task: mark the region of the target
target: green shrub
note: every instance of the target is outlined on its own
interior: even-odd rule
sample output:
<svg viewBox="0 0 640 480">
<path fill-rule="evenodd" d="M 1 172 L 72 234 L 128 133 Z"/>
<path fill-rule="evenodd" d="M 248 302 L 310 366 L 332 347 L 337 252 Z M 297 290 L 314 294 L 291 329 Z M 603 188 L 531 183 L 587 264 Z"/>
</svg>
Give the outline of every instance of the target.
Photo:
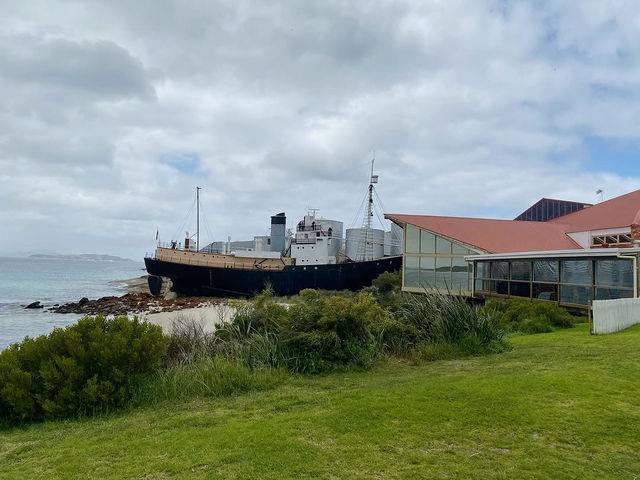
<svg viewBox="0 0 640 480">
<path fill-rule="evenodd" d="M 400 270 L 393 272 L 384 272 L 377 277 L 377 278 L 373 280 L 372 285 L 374 287 L 382 294 L 386 294 L 394 292 L 398 292 L 401 290 L 402 282 L 402 276 Z"/>
<path fill-rule="evenodd" d="M 366 287 L 362 290 L 374 295 L 378 303 L 391 311 L 397 311 L 400 306 L 402 297 L 401 293 L 402 281 L 401 271 L 399 270 L 394 272 L 384 272 L 374 279 L 370 287 Z"/>
<path fill-rule="evenodd" d="M 68 417 L 85 414 L 124 404 L 143 377 L 159 369 L 167 344 L 159 327 L 123 317 L 112 319 L 98 317 L 80 319 L 77 324 L 61 329 L 56 329 L 49 335 L 26 339 L 0 353 L 0 416 L 4 421 L 16 422 Z"/>
<path fill-rule="evenodd" d="M 328 295 L 324 292 L 307 289 L 300 292 L 288 306 L 281 305 L 268 296 L 261 296 L 253 302 L 237 305 L 238 311 L 231 324 L 220 327 L 217 334 L 218 340 L 215 351 L 224 353 L 228 357 L 241 358 L 245 364 L 257 363 L 263 365 L 282 366 L 294 372 L 315 373 L 324 372 L 346 365 L 366 367 L 371 364 L 378 352 L 375 333 L 389 316 L 387 311 L 377 303 L 370 293 L 360 293 L 356 295 Z M 228 355 L 231 350 L 235 355 Z"/>
<path fill-rule="evenodd" d="M 490 299 L 482 309 L 486 313 L 493 316 L 509 331 L 525 333 L 541 333 L 550 332 L 555 328 L 569 328 L 573 326 L 576 321 L 574 317 L 564 309 L 554 304 L 538 302 L 533 302 L 529 300 L 511 298 L 513 299 L 502 300 Z"/>
</svg>

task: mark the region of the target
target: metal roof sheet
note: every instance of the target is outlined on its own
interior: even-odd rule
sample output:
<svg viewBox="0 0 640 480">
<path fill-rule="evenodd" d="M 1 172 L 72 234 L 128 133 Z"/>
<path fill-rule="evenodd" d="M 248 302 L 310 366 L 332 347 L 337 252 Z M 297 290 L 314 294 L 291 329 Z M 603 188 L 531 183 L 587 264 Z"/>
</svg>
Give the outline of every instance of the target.
<svg viewBox="0 0 640 480">
<path fill-rule="evenodd" d="M 548 221 L 547 223 L 560 224 L 564 225 L 565 233 L 613 228 L 628 227 L 633 224 L 637 224 L 640 220 L 640 189 L 627 194 L 610 199 L 586 208 Z"/>
<path fill-rule="evenodd" d="M 385 214 L 385 217 L 399 223 L 407 223 L 432 232 L 479 248 L 489 253 L 501 253 L 529 251 L 580 249 L 579 245 L 565 234 L 564 225 L 547 222 L 518 221 L 475 218 L 392 214 Z"/>
</svg>

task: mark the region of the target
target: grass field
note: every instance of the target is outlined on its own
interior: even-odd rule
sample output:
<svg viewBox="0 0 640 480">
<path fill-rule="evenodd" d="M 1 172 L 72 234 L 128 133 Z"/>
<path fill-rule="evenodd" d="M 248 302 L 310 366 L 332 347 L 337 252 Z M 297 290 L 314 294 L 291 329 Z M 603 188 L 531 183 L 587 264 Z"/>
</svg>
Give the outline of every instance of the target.
<svg viewBox="0 0 640 480">
<path fill-rule="evenodd" d="M 499 355 L 453 361 L 439 361 L 416 366 L 394 362 L 384 363 L 368 372 L 293 377 L 270 391 L 216 399 L 197 399 L 186 403 L 135 410 L 101 418 L 35 425 L 0 432 L 0 478 L 98 478 L 102 479 L 221 478 L 515 478 L 640 479 L 640 326 L 609 336 L 590 336 L 584 324 L 574 329 L 512 338 L 513 350 Z"/>
</svg>

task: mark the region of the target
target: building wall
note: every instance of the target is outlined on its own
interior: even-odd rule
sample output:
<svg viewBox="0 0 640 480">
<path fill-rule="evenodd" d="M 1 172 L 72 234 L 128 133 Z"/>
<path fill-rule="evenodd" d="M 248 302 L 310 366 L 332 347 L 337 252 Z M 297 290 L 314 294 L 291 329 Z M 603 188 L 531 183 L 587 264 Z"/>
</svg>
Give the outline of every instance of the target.
<svg viewBox="0 0 640 480">
<path fill-rule="evenodd" d="M 464 260 L 465 255 L 484 253 L 471 247 L 412 225 L 405 225 L 403 235 L 403 290 L 417 292 L 434 289 L 447 290 L 465 295 L 470 295 L 472 288 L 472 264 Z"/>
<path fill-rule="evenodd" d="M 571 238 L 583 248 L 591 248 L 591 240 L 592 236 L 603 235 L 625 233 L 629 233 L 630 231 L 629 227 L 625 227 L 621 228 L 613 228 L 609 229 L 593 230 L 581 232 L 574 232 L 566 234 Z"/>
</svg>

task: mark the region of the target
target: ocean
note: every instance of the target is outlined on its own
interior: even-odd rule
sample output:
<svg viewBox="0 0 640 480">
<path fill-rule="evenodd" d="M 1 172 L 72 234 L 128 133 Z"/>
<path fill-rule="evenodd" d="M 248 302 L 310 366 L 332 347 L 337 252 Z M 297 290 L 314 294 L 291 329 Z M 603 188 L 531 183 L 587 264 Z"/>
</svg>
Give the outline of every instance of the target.
<svg viewBox="0 0 640 480">
<path fill-rule="evenodd" d="M 146 274 L 143 262 L 48 258 L 0 258 L 0 350 L 28 336 L 32 337 L 49 333 L 56 327 L 64 327 L 77 321 L 82 316 L 77 314 L 58 314 L 47 311 L 45 307 L 77 301 L 84 297 L 92 299 L 113 295 L 119 296 L 126 293 L 126 285 L 112 281 L 138 277 Z M 45 309 L 30 310 L 23 306 L 39 300 Z"/>
</svg>

